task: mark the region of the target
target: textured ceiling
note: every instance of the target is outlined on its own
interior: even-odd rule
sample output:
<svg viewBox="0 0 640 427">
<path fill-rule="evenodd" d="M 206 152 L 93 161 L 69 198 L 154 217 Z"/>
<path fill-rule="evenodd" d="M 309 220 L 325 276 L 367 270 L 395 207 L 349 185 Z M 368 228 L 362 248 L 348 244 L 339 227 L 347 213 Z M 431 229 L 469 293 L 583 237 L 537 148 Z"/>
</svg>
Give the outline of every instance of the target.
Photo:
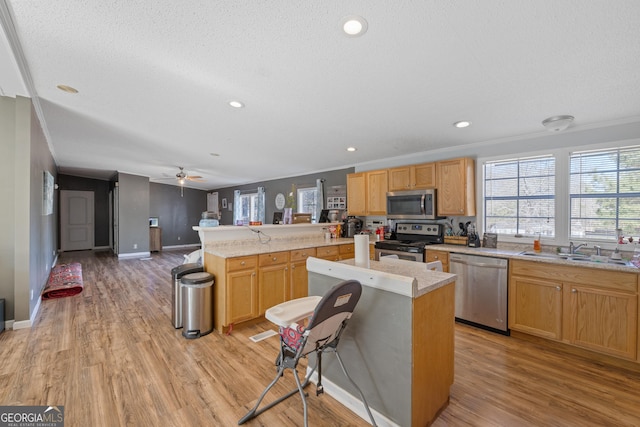
<svg viewBox="0 0 640 427">
<path fill-rule="evenodd" d="M 117 171 L 149 176 L 152 180 L 174 176 L 179 166 L 206 179 L 198 188 L 209 189 L 357 165 L 366 162 L 455 146 L 545 132 L 540 122 L 551 115 L 572 114 L 577 118 L 574 127 L 600 125 L 640 117 L 640 2 L 633 0 L 601 1 L 590 0 L 344 1 L 229 1 L 105 0 L 73 1 L 2 0 L 15 33 L 14 48 L 22 53 L 60 171 L 106 177 Z M 356 14 L 368 20 L 368 31 L 363 37 L 347 38 L 340 30 L 341 19 Z M 55 88 L 59 84 L 74 86 L 80 93 L 71 95 Z M 471 120 L 474 125 L 462 130 L 451 126 L 457 120 Z M 232 109 L 227 103 L 232 100 L 244 101 L 246 108 Z M 354 154 L 344 152 L 349 145 L 359 148 Z M 0 81 L 4 93 L 9 82 Z"/>
</svg>

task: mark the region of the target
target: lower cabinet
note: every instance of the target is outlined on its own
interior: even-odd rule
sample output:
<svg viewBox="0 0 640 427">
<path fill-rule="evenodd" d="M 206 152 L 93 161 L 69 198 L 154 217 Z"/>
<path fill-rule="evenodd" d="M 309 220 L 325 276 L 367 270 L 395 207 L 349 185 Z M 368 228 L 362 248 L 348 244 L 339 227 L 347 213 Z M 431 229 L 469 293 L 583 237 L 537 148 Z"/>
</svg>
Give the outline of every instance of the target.
<svg viewBox="0 0 640 427">
<path fill-rule="evenodd" d="M 339 246 L 339 260 L 342 260 L 351 259 L 355 257 L 355 245 L 353 244 L 344 244 Z"/>
<path fill-rule="evenodd" d="M 268 308 L 272 307 L 288 300 L 290 295 L 289 282 L 289 251 L 265 254 L 259 255 L 258 294 L 258 315 L 263 315 Z"/>
<path fill-rule="evenodd" d="M 306 266 L 306 261 L 308 257 L 316 257 L 316 248 L 307 248 L 300 250 L 292 250 L 290 256 L 290 281 L 289 279 L 290 287 L 290 299 L 295 299 L 308 296 L 308 272 Z"/>
<path fill-rule="evenodd" d="M 217 315 L 224 314 L 223 324 L 226 326 L 231 324 L 249 320 L 258 316 L 258 299 L 257 260 L 256 256 L 246 257 L 232 258 L 227 260 L 227 264 L 225 278 L 225 283 L 219 283 L 220 281 L 214 277 L 214 299 L 214 310 L 219 310 L 222 303 L 225 303 L 225 313 L 218 313 L 214 312 L 214 328 L 216 323 L 215 318 Z M 216 288 L 226 287 L 227 294 L 225 299 L 217 301 L 220 296 L 216 294 Z"/>
<path fill-rule="evenodd" d="M 340 258 L 339 247 L 335 245 L 330 246 L 323 246 L 317 248 L 317 253 L 316 257 L 322 259 L 333 261 L 338 261 Z"/>
<path fill-rule="evenodd" d="M 436 250 L 426 249 L 425 254 L 426 262 L 441 261 L 443 268 L 443 272 L 449 272 L 449 252 Z"/>
<path fill-rule="evenodd" d="M 562 342 L 601 353 L 630 360 L 638 360 L 638 274 L 568 266 L 563 266 L 516 260 L 511 260 L 510 265 L 509 292 L 509 327 L 514 330 Z"/>
</svg>

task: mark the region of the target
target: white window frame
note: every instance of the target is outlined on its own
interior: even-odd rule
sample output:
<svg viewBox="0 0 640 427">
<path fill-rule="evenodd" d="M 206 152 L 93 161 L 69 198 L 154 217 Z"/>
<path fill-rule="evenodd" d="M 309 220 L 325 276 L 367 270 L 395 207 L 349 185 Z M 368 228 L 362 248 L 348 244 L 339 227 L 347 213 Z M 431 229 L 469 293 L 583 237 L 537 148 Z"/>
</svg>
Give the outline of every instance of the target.
<svg viewBox="0 0 640 427">
<path fill-rule="evenodd" d="M 597 243 L 604 249 L 615 250 L 616 244 L 610 241 L 592 239 L 586 240 L 569 238 L 570 199 L 569 188 L 570 156 L 572 152 L 590 150 L 605 150 L 615 148 L 622 148 L 630 146 L 640 145 L 640 138 L 603 143 L 578 145 L 574 146 L 528 152 L 516 152 L 498 156 L 478 157 L 476 163 L 476 198 L 477 214 L 476 218 L 477 228 L 481 233 L 485 233 L 484 214 L 484 166 L 486 162 L 547 155 L 553 155 L 556 159 L 556 178 L 555 197 L 556 201 L 555 238 L 551 239 L 542 237 L 542 245 L 568 246 L 570 241 L 577 243 L 588 242 L 589 246 Z M 516 238 L 515 236 L 499 235 L 499 242 L 533 245 L 533 237 Z M 633 245 L 624 245 L 631 247 L 625 249 L 633 250 Z"/>
<path fill-rule="evenodd" d="M 316 186 L 309 186 L 305 187 L 301 187 L 297 188 L 297 192 L 296 196 L 297 200 L 297 213 L 310 213 L 312 216 L 312 222 L 316 222 L 317 218 L 316 217 L 318 201 L 318 190 Z M 313 193 L 315 202 L 311 211 L 307 212 L 304 211 L 303 201 L 305 193 Z"/>
</svg>

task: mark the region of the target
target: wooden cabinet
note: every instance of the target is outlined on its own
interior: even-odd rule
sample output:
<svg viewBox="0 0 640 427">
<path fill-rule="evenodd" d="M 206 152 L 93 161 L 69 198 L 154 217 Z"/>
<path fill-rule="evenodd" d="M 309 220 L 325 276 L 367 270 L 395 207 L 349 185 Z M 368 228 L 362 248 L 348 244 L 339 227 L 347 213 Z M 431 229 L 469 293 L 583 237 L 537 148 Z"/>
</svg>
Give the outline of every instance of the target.
<svg viewBox="0 0 640 427">
<path fill-rule="evenodd" d="M 322 259 L 333 261 L 339 261 L 339 247 L 335 245 L 331 246 L 324 246 L 316 248 L 317 253 L 316 257 Z"/>
<path fill-rule="evenodd" d="M 306 266 L 306 261 L 308 257 L 316 257 L 316 248 L 308 248 L 304 249 L 291 251 L 290 256 L 290 299 L 295 299 L 308 296 L 308 272 Z"/>
<path fill-rule="evenodd" d="M 572 284 L 566 287 L 569 295 L 568 314 L 568 333 L 566 338 L 571 344 L 619 357 L 632 360 L 636 360 L 637 326 L 637 310 L 638 298 L 636 293 Z"/>
<path fill-rule="evenodd" d="M 162 249 L 162 232 L 160 227 L 149 227 L 149 234 L 150 238 L 149 243 L 149 248 L 150 252 L 161 251 Z"/>
<path fill-rule="evenodd" d="M 554 340 L 560 340 L 562 332 L 562 306 L 563 302 L 562 283 L 551 280 L 540 280 L 532 278 L 513 276 L 509 284 L 509 325 L 512 329 Z"/>
<path fill-rule="evenodd" d="M 366 174 L 363 172 L 359 173 L 347 174 L 347 209 L 349 215 L 359 216 L 363 216 L 367 215 L 366 196 Z"/>
<path fill-rule="evenodd" d="M 388 172 L 388 191 L 397 191 L 418 189 L 431 188 L 436 188 L 436 163 L 426 163 L 424 164 L 413 165 L 389 169 Z"/>
<path fill-rule="evenodd" d="M 449 252 L 429 249 L 425 250 L 425 256 L 426 262 L 441 261 L 443 268 L 443 272 L 449 272 Z"/>
<path fill-rule="evenodd" d="M 545 264 L 537 262 L 512 260 L 510 264 L 509 293 L 509 327 L 514 330 L 555 340 L 601 353 L 626 359 L 638 360 L 638 274 L 569 266 Z"/>
<path fill-rule="evenodd" d="M 339 246 L 339 260 L 342 260 L 351 259 L 355 257 L 355 245 L 353 244 L 344 244 Z"/>
<path fill-rule="evenodd" d="M 224 283 L 214 283 L 214 298 L 220 297 L 215 289 L 222 286 L 226 288 L 227 298 L 219 302 L 225 302 L 225 310 L 223 314 L 223 325 L 227 326 L 234 323 L 240 322 L 254 318 L 258 316 L 258 298 L 257 275 L 257 256 L 247 256 L 227 259 L 225 281 Z M 214 301 L 214 310 L 219 309 L 220 305 L 218 301 Z M 217 314 L 214 311 L 214 320 Z"/>
<path fill-rule="evenodd" d="M 449 160 L 436 162 L 437 214 L 441 216 L 451 215 L 462 216 L 472 216 L 476 215 L 475 206 L 475 163 L 473 159 L 467 158 L 460 158 Z"/>
<path fill-rule="evenodd" d="M 289 280 L 289 251 L 279 252 L 259 255 L 258 286 L 258 315 L 263 315 L 268 308 L 272 307 L 288 300 L 290 295 Z"/>
<path fill-rule="evenodd" d="M 386 215 L 386 194 L 388 190 L 388 171 L 386 170 L 380 170 L 356 173 L 347 175 L 347 206 L 348 214 L 356 216 L 377 215 Z"/>
</svg>

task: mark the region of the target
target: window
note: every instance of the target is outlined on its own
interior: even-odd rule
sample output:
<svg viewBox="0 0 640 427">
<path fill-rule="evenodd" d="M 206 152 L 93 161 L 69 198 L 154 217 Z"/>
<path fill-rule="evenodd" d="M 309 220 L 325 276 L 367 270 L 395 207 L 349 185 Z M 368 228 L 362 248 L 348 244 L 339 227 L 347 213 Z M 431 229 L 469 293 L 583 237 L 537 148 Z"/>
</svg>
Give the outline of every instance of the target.
<svg viewBox="0 0 640 427">
<path fill-rule="evenodd" d="M 570 238 L 578 237 L 586 239 L 615 240 L 617 236 L 616 229 L 621 229 L 624 236 L 640 236 L 640 145 L 635 147 L 617 148 L 606 150 L 573 152 L 570 156 Z"/>
<path fill-rule="evenodd" d="M 256 191 L 244 191 L 236 190 L 234 193 L 234 223 L 237 225 L 247 225 L 251 222 L 258 221 L 264 223 L 265 212 L 264 209 L 264 200 L 265 196 L 263 187 L 259 187 Z"/>
<path fill-rule="evenodd" d="M 297 191 L 297 199 L 298 213 L 312 213 L 312 222 L 316 223 L 317 202 L 318 198 L 317 197 L 318 192 L 316 187 L 311 187 L 307 188 L 299 188 Z"/>
<path fill-rule="evenodd" d="M 555 216 L 556 212 L 555 199 L 555 156 L 548 155 L 539 157 L 523 158 L 495 161 L 489 161 L 484 164 L 484 227 L 486 231 L 500 234 L 555 237 Z"/>
</svg>

